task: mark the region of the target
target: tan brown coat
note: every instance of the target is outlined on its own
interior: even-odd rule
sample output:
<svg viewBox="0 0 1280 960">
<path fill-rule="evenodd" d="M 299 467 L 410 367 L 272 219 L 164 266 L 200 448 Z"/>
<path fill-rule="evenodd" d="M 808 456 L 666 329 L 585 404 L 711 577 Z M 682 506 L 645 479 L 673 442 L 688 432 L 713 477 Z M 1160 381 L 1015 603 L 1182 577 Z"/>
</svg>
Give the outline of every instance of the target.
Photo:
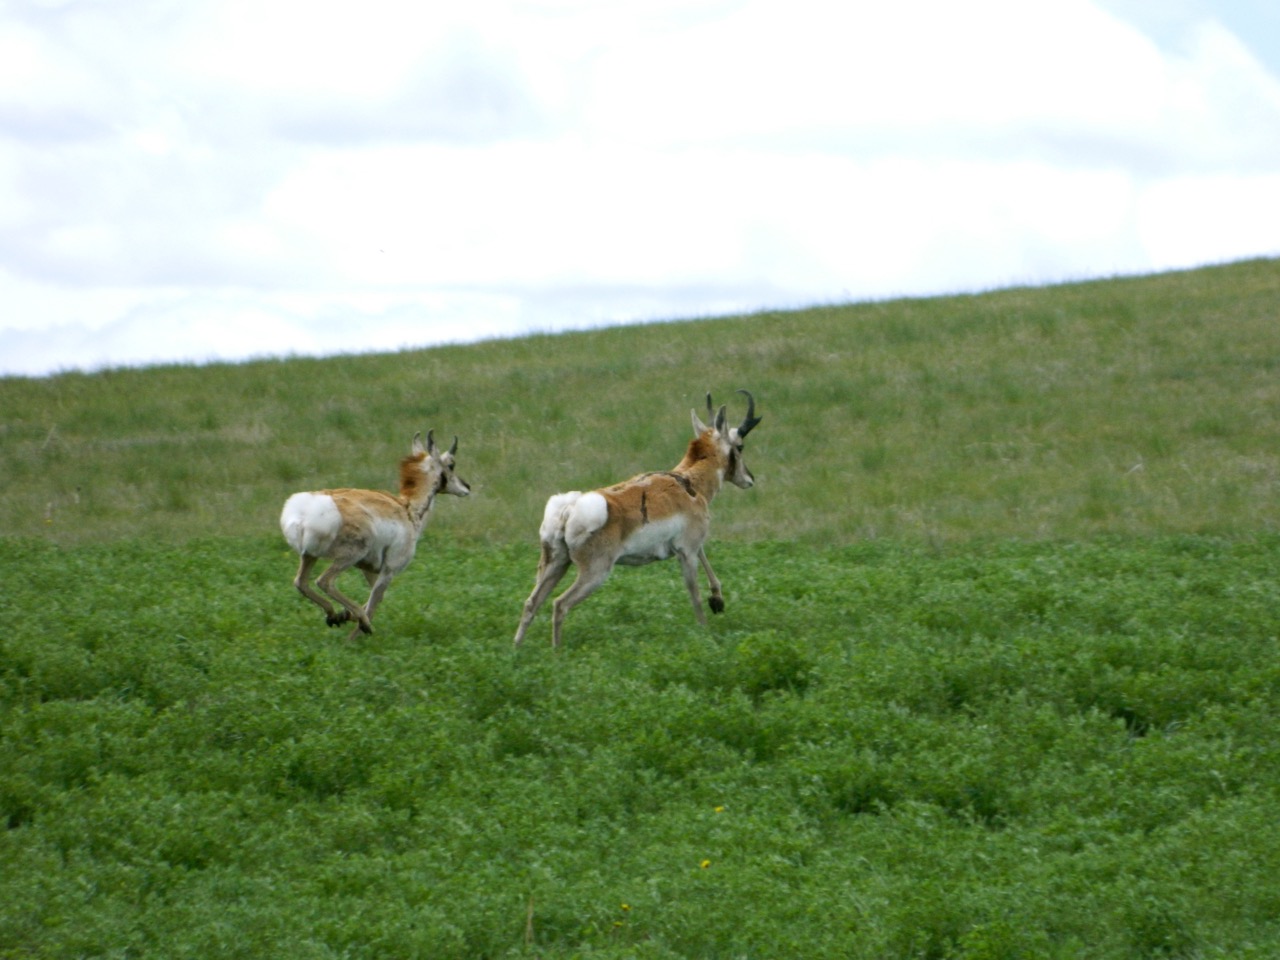
<svg viewBox="0 0 1280 960">
<path fill-rule="evenodd" d="M 471 488 L 454 473 L 457 440 L 449 451 L 438 450 L 429 431 L 426 448 L 422 445 L 420 435 L 415 435 L 411 453 L 400 462 L 400 495 L 380 491 L 346 488 L 296 493 L 286 501 L 280 519 L 282 533 L 301 559 L 294 583 L 299 592 L 322 608 L 330 626 L 357 621 L 349 639 L 372 631 L 371 619 L 391 580 L 410 563 L 439 493 L 467 496 Z M 337 576 L 353 566 L 363 572 L 371 590 L 363 608 L 347 597 L 336 587 Z M 317 592 L 310 583 L 315 564 L 324 557 L 333 560 L 316 582 L 323 593 Z"/>
<path fill-rule="evenodd" d="M 574 491 L 549 498 L 540 532 L 541 554 L 535 587 L 525 603 L 514 644 L 521 644 L 532 619 L 571 564 L 579 569 L 574 582 L 553 604 L 553 646 L 559 646 L 563 622 L 569 610 L 601 586 L 616 564 L 637 565 L 677 556 L 697 619 L 706 625 L 697 580 L 697 566 L 701 564 L 711 589 L 710 606 L 717 613 L 725 609 L 721 587 L 703 550 L 709 531 L 709 505 L 726 480 L 745 489 L 755 482 L 743 459 L 743 438 L 756 424 L 753 399 L 747 394 L 751 406 L 741 426 L 729 429 L 722 406 L 711 427 L 703 424 L 695 410 L 691 416 L 695 435 L 681 461 L 672 470 L 642 474 L 615 485 L 584 493 Z"/>
</svg>

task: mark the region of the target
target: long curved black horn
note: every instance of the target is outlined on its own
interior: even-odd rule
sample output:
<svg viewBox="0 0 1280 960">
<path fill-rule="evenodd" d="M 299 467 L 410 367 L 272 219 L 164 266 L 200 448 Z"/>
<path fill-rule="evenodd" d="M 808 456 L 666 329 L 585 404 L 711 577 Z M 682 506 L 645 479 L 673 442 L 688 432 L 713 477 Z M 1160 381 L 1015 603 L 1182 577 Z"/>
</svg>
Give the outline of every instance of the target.
<svg viewBox="0 0 1280 960">
<path fill-rule="evenodd" d="M 708 417 L 708 421 L 714 422 L 714 416 L 715 416 L 711 393 L 707 392 L 706 396 Z"/>
<path fill-rule="evenodd" d="M 745 437 L 762 419 L 754 416 L 754 399 L 751 393 L 747 390 L 739 389 L 737 392 L 747 397 L 749 406 L 746 416 L 738 429 L 738 434 L 739 438 Z"/>
<path fill-rule="evenodd" d="M 455 455 L 457 451 L 458 445 L 458 438 L 455 434 L 452 445 L 449 451 L 449 455 Z"/>
</svg>

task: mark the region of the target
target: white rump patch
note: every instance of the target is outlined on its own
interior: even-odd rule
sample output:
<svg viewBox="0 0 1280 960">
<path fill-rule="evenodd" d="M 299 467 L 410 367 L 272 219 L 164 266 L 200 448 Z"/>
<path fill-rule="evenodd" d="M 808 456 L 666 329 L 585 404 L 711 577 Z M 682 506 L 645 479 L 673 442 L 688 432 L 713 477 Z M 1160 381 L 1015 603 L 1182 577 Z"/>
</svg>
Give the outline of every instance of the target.
<svg viewBox="0 0 1280 960">
<path fill-rule="evenodd" d="M 284 506 L 280 519 L 281 530 L 286 540 L 293 549 L 301 555 L 324 556 L 339 534 L 342 523 L 341 515 L 331 495 L 308 492 L 300 492 L 289 497 Z"/>
<path fill-rule="evenodd" d="M 544 516 L 540 529 L 540 538 L 542 542 L 551 543 L 564 538 L 564 532 L 570 510 L 582 495 L 578 490 L 551 496 L 547 502 L 544 512 Z"/>
<path fill-rule="evenodd" d="M 575 549 L 595 532 L 605 526 L 608 520 L 608 504 L 604 497 L 597 492 L 589 492 L 579 496 L 568 512 L 567 522 L 565 526 L 565 539 L 571 549 Z"/>
</svg>

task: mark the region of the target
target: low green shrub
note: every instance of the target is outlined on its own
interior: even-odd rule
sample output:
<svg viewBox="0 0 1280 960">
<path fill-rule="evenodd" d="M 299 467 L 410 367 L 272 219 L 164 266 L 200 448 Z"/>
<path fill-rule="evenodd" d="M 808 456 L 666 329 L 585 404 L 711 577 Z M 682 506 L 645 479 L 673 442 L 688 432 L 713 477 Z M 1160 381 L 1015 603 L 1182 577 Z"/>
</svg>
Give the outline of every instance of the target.
<svg viewBox="0 0 1280 960">
<path fill-rule="evenodd" d="M 669 569 L 623 571 L 580 612 L 566 646 L 509 644 L 529 570 L 522 551 L 444 544 L 397 581 L 375 634 L 352 644 L 326 628 L 289 585 L 290 562 L 272 539 L 47 549 L 18 541 L 0 555 L 3 612 L 24 611 L 24 627 L 0 638 L 0 956 L 556 957 L 837 956 L 873 958 L 1263 957 L 1280 950 L 1280 843 L 1271 823 L 1279 795 L 1280 541 L 1189 538 L 981 544 L 938 550 L 882 543 L 814 551 L 776 542 L 737 546 L 726 566 L 747 590 L 704 630 L 693 621 Z M 157 570 L 201 569 L 157 588 Z M 47 582 L 69 584 L 57 602 L 41 602 Z M 147 584 L 130 598 L 120 582 Z"/>
</svg>

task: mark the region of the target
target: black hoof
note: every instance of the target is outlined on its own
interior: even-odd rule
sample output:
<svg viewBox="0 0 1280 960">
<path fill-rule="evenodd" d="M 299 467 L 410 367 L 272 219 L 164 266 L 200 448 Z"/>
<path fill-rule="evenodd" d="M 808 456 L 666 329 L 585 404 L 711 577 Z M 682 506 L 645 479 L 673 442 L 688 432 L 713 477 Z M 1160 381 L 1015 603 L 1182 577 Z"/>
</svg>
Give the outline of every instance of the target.
<svg viewBox="0 0 1280 960">
<path fill-rule="evenodd" d="M 360 631 L 365 634 L 372 634 L 373 630 L 371 625 L 362 622 L 360 625 Z"/>
<path fill-rule="evenodd" d="M 725 608 L 724 600 L 722 598 L 713 596 L 709 600 L 709 604 L 713 613 L 722 613 Z"/>
</svg>

